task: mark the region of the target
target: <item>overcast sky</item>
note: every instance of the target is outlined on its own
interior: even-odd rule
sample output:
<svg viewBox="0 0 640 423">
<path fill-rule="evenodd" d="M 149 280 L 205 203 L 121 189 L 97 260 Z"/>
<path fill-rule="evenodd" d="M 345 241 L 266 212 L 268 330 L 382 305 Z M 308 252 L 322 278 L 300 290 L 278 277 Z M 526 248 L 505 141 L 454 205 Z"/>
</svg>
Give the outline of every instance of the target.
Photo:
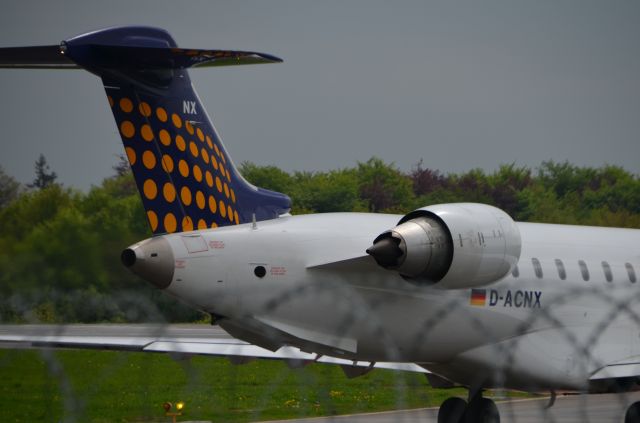
<svg viewBox="0 0 640 423">
<path fill-rule="evenodd" d="M 406 171 L 422 158 L 425 166 L 454 173 L 480 167 L 490 172 L 506 162 L 535 167 L 549 159 L 596 167 L 609 162 L 640 174 L 640 2 L 636 1 L 332 1 L 328 0 L 254 1 L 45 1 L 3 0 L 0 18 L 0 45 L 54 44 L 79 33 L 111 25 L 143 24 L 166 28 L 182 47 L 258 50 L 284 58 L 283 64 L 191 71 L 193 83 L 236 163 L 247 160 L 262 165 L 273 164 L 287 170 L 327 170 L 350 166 L 376 155 Z M 99 79 L 84 71 L 0 70 L 0 166 L 24 183 L 33 179 L 33 161 L 43 152 L 62 183 L 86 190 L 114 172 L 110 169 L 123 149 Z"/>
</svg>

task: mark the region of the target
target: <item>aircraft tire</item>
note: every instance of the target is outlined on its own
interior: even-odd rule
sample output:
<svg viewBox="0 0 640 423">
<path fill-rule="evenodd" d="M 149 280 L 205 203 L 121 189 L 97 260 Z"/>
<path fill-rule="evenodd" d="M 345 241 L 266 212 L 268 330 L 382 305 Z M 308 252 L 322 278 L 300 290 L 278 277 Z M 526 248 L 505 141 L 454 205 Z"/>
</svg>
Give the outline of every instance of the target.
<svg viewBox="0 0 640 423">
<path fill-rule="evenodd" d="M 624 422 L 627 423 L 640 423 L 640 401 L 634 403 L 629 406 L 626 412 Z"/>
<path fill-rule="evenodd" d="M 500 423 L 500 417 L 498 409 L 494 402 L 490 399 L 486 398 L 478 398 L 470 403 L 466 410 L 464 422 L 467 423 Z"/>
<path fill-rule="evenodd" d="M 437 419 L 438 423 L 462 423 L 464 418 L 465 410 L 467 406 L 466 401 L 460 398 L 452 397 L 445 400 L 440 407 L 438 413 L 438 417 Z"/>
</svg>

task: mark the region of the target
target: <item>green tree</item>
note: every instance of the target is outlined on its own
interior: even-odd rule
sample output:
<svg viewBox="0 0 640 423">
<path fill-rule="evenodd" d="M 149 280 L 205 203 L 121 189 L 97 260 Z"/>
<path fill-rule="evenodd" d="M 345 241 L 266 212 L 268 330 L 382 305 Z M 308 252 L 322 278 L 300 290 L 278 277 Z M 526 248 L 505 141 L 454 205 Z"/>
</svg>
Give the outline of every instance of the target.
<svg viewBox="0 0 640 423">
<path fill-rule="evenodd" d="M 415 197 L 413 193 L 411 180 L 401 172 L 392 164 L 387 164 L 380 158 L 374 157 L 365 162 L 359 162 L 356 169 L 359 185 L 359 193 L 361 198 L 367 205 L 370 212 L 407 212 L 410 207 L 414 202 Z"/>
<path fill-rule="evenodd" d="M 4 169 L 0 165 L 0 208 L 4 207 L 16 199 L 17 199 L 20 191 L 20 183 L 16 181 L 13 177 L 5 173 Z"/>
<path fill-rule="evenodd" d="M 54 184 L 57 178 L 57 174 L 55 172 L 51 171 L 49 166 L 44 155 L 40 153 L 40 155 L 34 166 L 36 175 L 34 181 L 30 184 L 26 185 L 30 188 L 43 189 L 48 187 Z"/>
</svg>

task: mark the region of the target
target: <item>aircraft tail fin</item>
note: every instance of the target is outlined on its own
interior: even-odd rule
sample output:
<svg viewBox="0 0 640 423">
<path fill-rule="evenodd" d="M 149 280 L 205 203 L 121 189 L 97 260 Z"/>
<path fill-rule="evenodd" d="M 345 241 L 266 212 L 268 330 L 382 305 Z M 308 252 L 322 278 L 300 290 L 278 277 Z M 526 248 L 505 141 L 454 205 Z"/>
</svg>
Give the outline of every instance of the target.
<svg viewBox="0 0 640 423">
<path fill-rule="evenodd" d="M 0 68 L 83 68 L 101 77 L 153 233 L 158 234 L 230 225 L 275 218 L 290 211 L 290 198 L 283 194 L 255 187 L 247 182 L 236 169 L 191 84 L 187 69 L 193 67 L 205 67 L 281 62 L 277 57 L 255 52 L 187 49 L 178 48 L 172 37 L 164 30 L 148 27 L 116 27 L 80 35 L 62 42 L 59 46 L 44 46 L 0 49 Z"/>
</svg>

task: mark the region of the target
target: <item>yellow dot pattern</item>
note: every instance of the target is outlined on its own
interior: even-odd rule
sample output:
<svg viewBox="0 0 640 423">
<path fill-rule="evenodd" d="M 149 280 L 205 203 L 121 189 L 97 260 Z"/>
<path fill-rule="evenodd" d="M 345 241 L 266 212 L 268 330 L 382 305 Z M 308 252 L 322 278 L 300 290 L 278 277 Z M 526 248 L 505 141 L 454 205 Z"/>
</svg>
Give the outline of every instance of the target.
<svg viewBox="0 0 640 423">
<path fill-rule="evenodd" d="M 202 117 L 183 112 L 182 99 L 160 98 L 133 91 L 122 86 L 120 90 L 107 88 L 108 100 L 121 134 L 126 153 L 142 197 L 148 220 L 153 233 L 160 234 L 211 228 L 241 223 L 231 170 L 227 166 L 224 150 L 208 120 L 202 123 Z M 198 103 L 197 110 L 202 110 Z"/>
</svg>

